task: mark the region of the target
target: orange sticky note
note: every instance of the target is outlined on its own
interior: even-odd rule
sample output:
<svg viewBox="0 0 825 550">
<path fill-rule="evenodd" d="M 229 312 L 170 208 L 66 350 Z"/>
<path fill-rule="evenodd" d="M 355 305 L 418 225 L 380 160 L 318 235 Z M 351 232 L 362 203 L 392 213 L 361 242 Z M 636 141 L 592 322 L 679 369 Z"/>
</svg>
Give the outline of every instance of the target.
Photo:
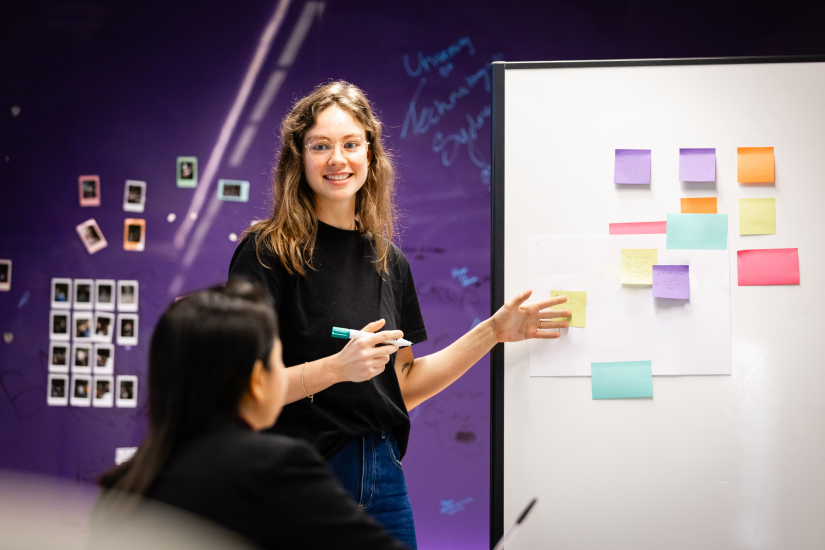
<svg viewBox="0 0 825 550">
<path fill-rule="evenodd" d="M 775 179 L 774 147 L 743 147 L 737 148 L 738 166 L 738 183 L 773 183 Z"/>
<path fill-rule="evenodd" d="M 697 198 L 681 198 L 681 213 L 706 214 L 717 214 L 717 197 L 701 197 Z"/>
</svg>

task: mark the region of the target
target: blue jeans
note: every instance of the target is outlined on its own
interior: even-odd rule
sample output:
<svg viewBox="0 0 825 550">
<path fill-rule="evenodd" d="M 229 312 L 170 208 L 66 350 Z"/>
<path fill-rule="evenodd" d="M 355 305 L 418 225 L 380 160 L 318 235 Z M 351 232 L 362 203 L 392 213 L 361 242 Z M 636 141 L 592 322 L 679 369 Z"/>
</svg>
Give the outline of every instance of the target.
<svg viewBox="0 0 825 550">
<path fill-rule="evenodd" d="M 353 439 L 327 462 L 329 467 L 356 503 L 371 515 L 389 532 L 413 550 L 417 548 L 413 516 L 406 483 L 403 472 L 396 440 L 392 432 L 384 432 L 372 435 Z"/>
</svg>

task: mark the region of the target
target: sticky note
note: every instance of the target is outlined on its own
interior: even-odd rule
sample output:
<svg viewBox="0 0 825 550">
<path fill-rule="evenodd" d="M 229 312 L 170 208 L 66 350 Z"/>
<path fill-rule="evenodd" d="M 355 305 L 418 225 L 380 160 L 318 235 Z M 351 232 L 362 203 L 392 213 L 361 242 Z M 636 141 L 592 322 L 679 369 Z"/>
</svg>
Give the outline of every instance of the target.
<svg viewBox="0 0 825 550">
<path fill-rule="evenodd" d="M 681 213 L 708 214 L 717 214 L 717 197 L 699 197 L 697 198 L 681 198 Z"/>
<path fill-rule="evenodd" d="M 679 177 L 680 181 L 691 182 L 714 182 L 716 179 L 716 148 L 687 148 L 680 150 Z"/>
<path fill-rule="evenodd" d="M 621 184 L 650 184 L 651 180 L 651 150 L 635 149 L 615 149 L 615 158 L 614 183 Z"/>
<path fill-rule="evenodd" d="M 652 370 L 652 361 L 626 361 L 624 362 L 613 362 L 591 363 L 591 379 L 592 399 L 638 398 L 653 397 Z"/>
<path fill-rule="evenodd" d="M 667 214 L 667 249 L 698 249 L 721 250 L 727 249 L 728 214 Z"/>
<path fill-rule="evenodd" d="M 738 183 L 771 183 L 775 181 L 775 170 L 774 147 L 743 147 L 737 149 Z"/>
<path fill-rule="evenodd" d="M 787 248 L 785 249 L 771 249 L 741 250 L 737 252 L 738 276 L 738 286 L 799 284 L 800 278 L 799 271 L 798 248 Z"/>
<path fill-rule="evenodd" d="M 653 265 L 653 297 L 658 298 L 684 299 L 686 300 L 690 298 L 689 274 L 689 265 Z"/>
<path fill-rule="evenodd" d="M 656 222 L 641 222 L 619 223 L 609 223 L 609 235 L 635 234 L 666 234 L 666 221 L 658 221 Z"/>
<path fill-rule="evenodd" d="M 739 199 L 739 235 L 757 235 L 776 234 L 776 223 L 775 198 L 757 198 L 755 199 Z"/>
<path fill-rule="evenodd" d="M 621 283 L 633 285 L 650 285 L 653 283 L 652 272 L 653 265 L 657 264 L 657 249 L 621 249 Z"/>
<path fill-rule="evenodd" d="M 569 323 L 569 327 L 585 328 L 586 316 L 587 292 L 583 291 L 557 290 L 551 290 L 550 297 L 565 296 L 568 298 L 567 302 L 550 307 L 549 309 L 558 310 L 563 310 L 568 309 L 572 311 L 572 317 L 551 319 L 554 320 L 567 320 Z"/>
</svg>

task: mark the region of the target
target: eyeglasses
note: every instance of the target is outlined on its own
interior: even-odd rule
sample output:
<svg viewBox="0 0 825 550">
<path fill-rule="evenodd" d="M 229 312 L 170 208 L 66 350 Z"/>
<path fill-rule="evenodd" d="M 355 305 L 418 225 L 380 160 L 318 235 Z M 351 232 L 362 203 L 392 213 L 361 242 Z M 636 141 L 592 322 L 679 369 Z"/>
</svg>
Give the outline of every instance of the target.
<svg viewBox="0 0 825 550">
<path fill-rule="evenodd" d="M 362 160 L 367 152 L 370 142 L 363 141 L 359 138 L 354 138 L 341 142 L 331 142 L 327 140 L 312 140 L 305 146 L 310 156 L 314 162 L 319 163 L 326 162 L 330 159 L 337 144 L 341 144 L 341 149 L 343 156 L 349 160 L 354 161 Z"/>
</svg>

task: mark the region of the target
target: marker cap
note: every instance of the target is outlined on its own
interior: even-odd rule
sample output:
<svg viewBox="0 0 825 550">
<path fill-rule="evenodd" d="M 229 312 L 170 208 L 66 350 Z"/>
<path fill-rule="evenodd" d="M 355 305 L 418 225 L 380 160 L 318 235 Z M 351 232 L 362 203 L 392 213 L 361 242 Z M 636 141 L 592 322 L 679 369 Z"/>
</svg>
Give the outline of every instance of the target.
<svg viewBox="0 0 825 550">
<path fill-rule="evenodd" d="M 349 339 L 350 335 L 350 330 L 348 329 L 337 327 L 332 327 L 332 337 L 337 338 L 345 339 Z"/>
</svg>

